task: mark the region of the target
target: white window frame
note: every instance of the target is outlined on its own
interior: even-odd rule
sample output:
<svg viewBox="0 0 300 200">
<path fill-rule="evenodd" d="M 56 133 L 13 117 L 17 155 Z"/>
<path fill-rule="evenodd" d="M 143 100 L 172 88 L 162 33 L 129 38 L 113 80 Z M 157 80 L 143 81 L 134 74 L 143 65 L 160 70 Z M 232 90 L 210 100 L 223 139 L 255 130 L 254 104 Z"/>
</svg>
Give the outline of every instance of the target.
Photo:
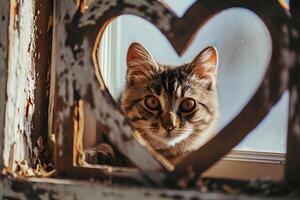
<svg viewBox="0 0 300 200">
<path fill-rule="evenodd" d="M 102 76 L 105 82 L 110 83 L 109 85 L 106 85 L 109 90 L 114 98 L 117 98 L 119 94 L 117 93 L 119 85 L 117 84 L 120 79 L 121 81 L 121 77 L 119 73 L 116 72 L 120 70 L 120 60 L 118 59 L 112 59 L 114 58 L 118 58 L 120 55 L 120 47 L 119 42 L 121 38 L 121 22 L 119 19 L 115 19 L 113 23 L 108 24 L 103 34 L 100 44 L 100 49 L 98 57 L 99 56 L 106 59 L 99 59 Z M 116 66 L 119 68 L 111 67 L 113 68 L 108 68 L 105 66 Z"/>
</svg>

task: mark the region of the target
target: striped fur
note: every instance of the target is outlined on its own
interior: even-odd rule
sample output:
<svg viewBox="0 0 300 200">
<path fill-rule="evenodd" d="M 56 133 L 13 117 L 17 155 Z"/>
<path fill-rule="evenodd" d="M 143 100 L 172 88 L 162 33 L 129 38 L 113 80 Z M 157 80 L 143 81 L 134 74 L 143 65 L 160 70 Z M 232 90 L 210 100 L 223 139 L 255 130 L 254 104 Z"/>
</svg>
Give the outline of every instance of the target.
<svg viewBox="0 0 300 200">
<path fill-rule="evenodd" d="M 200 52 L 192 62 L 181 66 L 173 66 L 161 65 L 154 61 L 150 54 L 141 44 L 133 43 L 128 50 L 127 63 L 127 76 L 126 85 L 122 95 L 121 103 L 121 107 L 126 116 L 130 119 L 133 126 L 153 148 L 162 153 L 168 157 L 175 157 L 197 149 L 213 136 L 215 127 L 219 114 L 216 86 L 217 56 L 217 50 L 213 47 L 209 47 Z M 145 103 L 145 99 L 149 96 L 154 96 L 159 101 L 160 107 L 156 110 L 150 110 Z M 196 103 L 195 108 L 191 111 L 187 113 L 182 111 L 181 103 L 188 98 L 193 99 Z M 164 124 L 171 124 L 173 129 L 169 132 Z"/>
</svg>

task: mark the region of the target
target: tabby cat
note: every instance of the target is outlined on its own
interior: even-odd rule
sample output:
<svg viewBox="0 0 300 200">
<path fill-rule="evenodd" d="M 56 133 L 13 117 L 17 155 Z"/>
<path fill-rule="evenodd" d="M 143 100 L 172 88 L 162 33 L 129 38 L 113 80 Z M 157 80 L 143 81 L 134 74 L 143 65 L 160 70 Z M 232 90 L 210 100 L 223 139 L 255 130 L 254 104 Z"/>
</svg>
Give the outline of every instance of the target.
<svg viewBox="0 0 300 200">
<path fill-rule="evenodd" d="M 216 48 L 210 46 L 201 51 L 190 63 L 178 66 L 163 65 L 156 62 L 147 50 L 140 43 L 133 43 L 129 48 L 127 56 L 127 70 L 126 83 L 121 100 L 121 108 L 126 116 L 129 118 L 133 126 L 150 145 L 156 150 L 169 158 L 173 158 L 197 149 L 214 135 L 216 123 L 219 115 L 218 100 L 216 85 L 216 78 L 218 58 Z"/>
</svg>

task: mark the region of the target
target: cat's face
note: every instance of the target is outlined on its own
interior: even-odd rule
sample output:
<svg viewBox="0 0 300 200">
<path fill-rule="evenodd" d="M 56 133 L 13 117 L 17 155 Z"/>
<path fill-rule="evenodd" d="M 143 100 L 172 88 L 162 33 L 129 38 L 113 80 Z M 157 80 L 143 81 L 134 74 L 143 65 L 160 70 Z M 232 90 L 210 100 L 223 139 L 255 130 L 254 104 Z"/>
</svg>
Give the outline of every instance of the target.
<svg viewBox="0 0 300 200">
<path fill-rule="evenodd" d="M 126 116 L 130 119 L 133 126 L 154 149 L 166 149 L 185 142 L 187 146 L 193 139 L 197 139 L 197 135 L 201 134 L 214 123 L 218 113 L 218 100 L 216 90 L 216 80 L 217 54 L 214 47 L 209 47 L 204 50 L 190 63 L 180 66 L 174 67 L 157 64 L 144 47 L 137 43 L 133 43 L 129 49 L 127 59 L 127 79 L 121 102 L 122 109 Z"/>
</svg>

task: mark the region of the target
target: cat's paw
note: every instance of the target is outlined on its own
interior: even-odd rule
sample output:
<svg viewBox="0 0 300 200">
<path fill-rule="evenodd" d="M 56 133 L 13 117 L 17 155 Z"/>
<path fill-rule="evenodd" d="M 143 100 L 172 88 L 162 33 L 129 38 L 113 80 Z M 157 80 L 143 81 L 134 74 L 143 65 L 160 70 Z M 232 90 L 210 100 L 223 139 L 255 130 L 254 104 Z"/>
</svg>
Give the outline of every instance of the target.
<svg viewBox="0 0 300 200">
<path fill-rule="evenodd" d="M 112 147 L 109 144 L 105 143 L 101 143 L 96 146 L 85 150 L 84 151 L 85 155 L 85 159 L 87 163 L 91 164 L 104 165 L 113 165 L 115 160 L 114 152 Z"/>
</svg>

